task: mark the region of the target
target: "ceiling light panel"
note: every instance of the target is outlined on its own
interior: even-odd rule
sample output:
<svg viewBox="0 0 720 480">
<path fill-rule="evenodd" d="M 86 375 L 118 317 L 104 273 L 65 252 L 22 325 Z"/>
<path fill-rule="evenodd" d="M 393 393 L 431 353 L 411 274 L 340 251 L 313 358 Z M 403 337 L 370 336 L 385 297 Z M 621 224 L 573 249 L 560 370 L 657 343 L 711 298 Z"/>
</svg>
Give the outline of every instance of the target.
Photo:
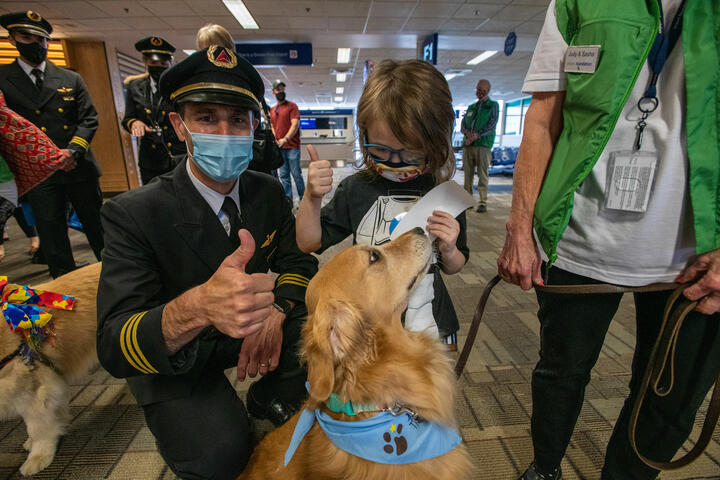
<svg viewBox="0 0 720 480">
<path fill-rule="evenodd" d="M 492 51 L 488 50 L 480 54 L 469 61 L 466 63 L 469 65 L 476 65 L 488 59 L 499 52 L 495 51 Z"/>
<path fill-rule="evenodd" d="M 223 0 L 223 2 L 228 9 L 244 29 L 259 29 L 259 27 L 255 20 L 245 5 L 242 0 Z"/>
<path fill-rule="evenodd" d="M 337 63 L 340 64 L 348 64 L 350 60 L 351 53 L 351 49 L 349 48 L 338 48 L 337 55 Z"/>
</svg>

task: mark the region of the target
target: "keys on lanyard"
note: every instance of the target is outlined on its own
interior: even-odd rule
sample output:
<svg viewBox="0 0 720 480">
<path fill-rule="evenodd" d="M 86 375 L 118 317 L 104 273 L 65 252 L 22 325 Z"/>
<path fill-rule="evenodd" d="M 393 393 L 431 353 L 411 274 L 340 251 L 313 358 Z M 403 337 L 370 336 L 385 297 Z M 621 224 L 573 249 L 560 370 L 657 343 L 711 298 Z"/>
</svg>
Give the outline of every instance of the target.
<svg viewBox="0 0 720 480">
<path fill-rule="evenodd" d="M 659 104 L 659 100 L 657 97 L 657 84 L 658 78 L 665 64 L 667 59 L 677 42 L 681 34 L 682 26 L 682 20 L 686 3 L 687 0 L 682 1 L 668 31 L 665 31 L 663 9 L 661 0 L 657 0 L 660 13 L 660 31 L 657 35 L 649 53 L 648 58 L 649 67 L 652 73 L 649 86 L 643 96 L 638 102 L 637 106 L 642 115 L 637 124 L 637 134 L 634 146 L 634 150 L 640 150 L 642 146 L 643 132 L 647 125 L 646 120 L 657 108 Z"/>
</svg>

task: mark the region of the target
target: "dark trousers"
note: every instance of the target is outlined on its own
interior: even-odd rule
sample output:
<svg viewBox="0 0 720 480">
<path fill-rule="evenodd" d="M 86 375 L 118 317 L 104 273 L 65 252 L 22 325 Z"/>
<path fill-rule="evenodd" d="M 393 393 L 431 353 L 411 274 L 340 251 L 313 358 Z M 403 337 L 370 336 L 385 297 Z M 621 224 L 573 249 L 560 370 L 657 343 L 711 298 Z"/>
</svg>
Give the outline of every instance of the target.
<svg viewBox="0 0 720 480">
<path fill-rule="evenodd" d="M 64 184 L 46 181 L 33 188 L 27 195 L 34 213 L 38 233 L 43 253 L 48 263 L 51 276 L 55 278 L 71 271 L 76 268 L 68 235 L 67 216 L 66 207 L 68 200 L 77 214 L 95 256 L 99 261 L 103 243 L 103 235 L 100 220 L 100 208 L 102 204 L 102 199 L 97 176 L 89 180 Z"/>
<path fill-rule="evenodd" d="M 234 479 L 243 471 L 252 451 L 252 426 L 243 403 L 223 372 L 227 368 L 236 366 L 242 341 L 221 337 L 217 342 L 211 358 L 205 365 L 199 380 L 189 396 L 143 406 L 147 424 L 155 437 L 158 449 L 171 470 L 181 479 Z M 278 397 L 288 402 L 298 404 L 305 396 L 306 370 L 299 365 L 298 350 L 301 329 L 307 315 L 305 306 L 297 306 L 283 324 L 283 344 L 278 368 L 251 385 L 256 399 L 262 402 Z"/>
<path fill-rule="evenodd" d="M 589 383 L 591 370 L 597 361 L 609 325 L 618 308 L 622 294 L 550 294 L 538 292 L 541 344 L 540 359 L 532 375 L 533 408 L 531 426 L 535 460 L 541 471 L 549 471 L 559 466 L 567 447 L 583 403 L 585 387 Z M 685 320 L 679 335 L 676 356 L 676 374 L 674 388 L 668 396 L 661 398 L 650 391 L 646 395 L 639 418 L 636 439 L 639 450 L 645 457 L 664 462 L 672 458 L 691 432 L 696 412 L 713 383 L 720 364 L 720 314 L 709 316 L 693 312 Z M 602 475 L 602 480 L 633 479 L 655 479 L 658 472 L 640 461 L 629 446 L 628 431 L 629 417 L 660 327 L 664 308 L 669 292 L 634 294 L 636 310 L 636 345 L 631 369 L 630 394 L 624 404 L 608 445 Z M 549 270 L 548 284 L 578 284 L 599 282 L 554 267 Z"/>
</svg>

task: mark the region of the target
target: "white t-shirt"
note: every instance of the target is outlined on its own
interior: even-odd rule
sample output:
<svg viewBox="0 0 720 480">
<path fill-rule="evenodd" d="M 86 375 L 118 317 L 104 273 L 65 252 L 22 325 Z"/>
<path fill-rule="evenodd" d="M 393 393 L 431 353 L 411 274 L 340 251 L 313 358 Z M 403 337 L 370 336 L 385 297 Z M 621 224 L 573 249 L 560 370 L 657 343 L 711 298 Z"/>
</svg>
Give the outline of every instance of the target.
<svg viewBox="0 0 720 480">
<path fill-rule="evenodd" d="M 636 138 L 636 126 L 641 114 L 636 105 L 648 86 L 650 72 L 646 61 L 607 144 L 592 171 L 575 192 L 572 217 L 557 248 L 558 258 L 555 265 L 564 270 L 609 283 L 634 286 L 673 280 L 695 252 L 695 239 L 690 201 L 687 189 L 687 150 L 683 114 L 685 107 L 685 84 L 681 37 L 669 56 L 657 84 L 658 108 L 647 119 L 641 150 L 657 152 L 659 161 L 647 211 L 643 214 L 603 209 L 608 161 L 612 152 L 631 150 Z M 557 27 L 555 12 L 555 0 L 552 0 L 523 87 L 523 92 L 564 91 L 567 86 L 567 74 L 563 72 L 567 45 Z M 666 30 L 670 25 L 681 0 L 663 0 Z"/>
</svg>

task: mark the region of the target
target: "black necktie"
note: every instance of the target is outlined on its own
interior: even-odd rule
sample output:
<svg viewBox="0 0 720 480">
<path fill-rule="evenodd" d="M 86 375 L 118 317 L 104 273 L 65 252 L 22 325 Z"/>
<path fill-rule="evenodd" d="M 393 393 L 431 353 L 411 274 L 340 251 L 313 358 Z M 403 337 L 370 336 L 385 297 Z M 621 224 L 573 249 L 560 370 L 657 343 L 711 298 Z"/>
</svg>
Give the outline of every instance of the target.
<svg viewBox="0 0 720 480">
<path fill-rule="evenodd" d="M 230 228 L 229 237 L 235 247 L 239 247 L 240 242 L 237 233 L 241 226 L 241 221 L 238 208 L 234 200 L 230 197 L 226 196 L 221 208 L 222 210 L 228 218 L 230 223 Z"/>
<path fill-rule="evenodd" d="M 42 76 L 43 72 L 39 69 L 36 68 L 31 70 L 31 74 L 36 78 L 35 84 L 38 89 L 42 89 L 43 81 Z"/>
</svg>

